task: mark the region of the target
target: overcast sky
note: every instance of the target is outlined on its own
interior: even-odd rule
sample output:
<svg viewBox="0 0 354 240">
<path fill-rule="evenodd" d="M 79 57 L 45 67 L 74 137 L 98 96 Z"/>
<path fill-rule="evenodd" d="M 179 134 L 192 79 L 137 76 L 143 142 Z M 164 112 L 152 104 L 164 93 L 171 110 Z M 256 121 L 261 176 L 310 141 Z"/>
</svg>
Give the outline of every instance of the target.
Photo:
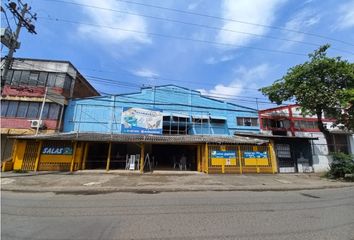
<svg viewBox="0 0 354 240">
<path fill-rule="evenodd" d="M 65 0 L 61 1 L 39 0 L 23 0 L 31 5 L 32 11 L 37 13 L 39 17 L 36 23 L 37 35 L 32 35 L 23 30 L 21 34 L 21 48 L 14 55 L 20 57 L 67 60 L 73 63 L 78 69 L 99 91 L 112 94 L 120 93 L 135 92 L 143 85 L 162 85 L 171 83 L 200 91 L 205 94 L 226 98 L 244 105 L 256 107 L 255 100 L 257 96 L 260 109 L 270 106 L 262 103 L 265 99 L 256 89 L 270 84 L 284 75 L 288 68 L 307 60 L 307 55 L 322 44 L 329 43 L 333 46 L 328 55 L 341 56 L 353 63 L 354 57 L 354 0 L 219 0 L 126 0 Z M 2 27 L 7 25 L 2 13 Z M 8 13 L 10 24 L 13 20 Z"/>
</svg>

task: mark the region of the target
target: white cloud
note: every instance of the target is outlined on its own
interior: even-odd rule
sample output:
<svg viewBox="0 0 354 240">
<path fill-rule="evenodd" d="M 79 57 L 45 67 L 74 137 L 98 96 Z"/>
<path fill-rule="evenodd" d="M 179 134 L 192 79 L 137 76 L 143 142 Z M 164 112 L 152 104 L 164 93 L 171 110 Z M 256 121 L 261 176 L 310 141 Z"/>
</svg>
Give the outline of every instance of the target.
<svg viewBox="0 0 354 240">
<path fill-rule="evenodd" d="M 233 19 L 241 21 L 265 25 L 269 25 L 273 23 L 277 9 L 287 0 L 224 0 L 222 6 L 222 17 L 228 19 Z M 218 42 L 226 44 L 240 45 L 244 45 L 250 42 L 254 37 L 250 35 L 242 34 L 228 31 L 224 31 L 220 30 L 216 38 Z M 226 21 L 221 29 L 236 31 L 253 33 L 254 34 L 264 34 L 269 30 L 263 27 L 252 25 L 231 21 Z"/>
<path fill-rule="evenodd" d="M 239 95 L 244 92 L 245 88 L 258 88 L 258 82 L 265 79 L 270 72 L 270 68 L 268 64 L 261 64 L 252 68 L 248 69 L 243 66 L 239 67 L 240 68 L 235 69 L 235 73 L 236 77 L 227 85 L 221 84 L 217 84 L 214 88 L 209 90 L 203 89 L 198 89 L 202 94 L 209 95 L 224 97 L 235 97 Z"/>
<path fill-rule="evenodd" d="M 87 16 L 86 22 L 92 23 L 96 25 L 108 26 L 113 28 L 107 28 L 94 26 L 82 25 L 78 28 L 79 34 L 82 36 L 89 37 L 104 44 L 118 44 L 124 42 L 150 43 L 151 40 L 146 33 L 147 26 L 143 18 L 139 16 L 123 14 L 119 14 L 118 12 L 108 11 L 100 9 L 87 7 L 83 7 L 83 11 Z M 109 9 L 123 10 L 131 12 L 135 12 L 122 3 L 114 0 L 108 0 L 104 1 L 104 5 L 102 5 L 102 1 L 98 0 L 92 0 L 88 1 L 84 0 L 76 0 L 76 2 L 83 4 L 88 4 L 92 6 L 98 6 Z M 142 34 L 116 29 L 115 28 L 119 28 L 142 32 Z"/>
<path fill-rule="evenodd" d="M 133 71 L 133 74 L 140 77 L 153 78 L 158 78 L 159 76 L 159 74 L 155 72 L 150 69 L 145 68 L 141 68 L 143 69 L 140 69 Z"/>
<path fill-rule="evenodd" d="M 211 65 L 219 63 L 226 62 L 233 60 L 235 57 L 235 55 L 224 55 L 219 58 L 211 57 L 207 58 L 205 61 L 206 64 L 210 64 Z"/>
<path fill-rule="evenodd" d="M 340 7 L 339 10 L 339 18 L 337 21 L 335 28 L 340 29 L 345 29 L 354 27 L 354 0 L 353 0 L 349 2 L 348 2 Z"/>
<path fill-rule="evenodd" d="M 318 23 L 320 21 L 321 17 L 319 13 L 316 13 L 313 9 L 307 8 L 305 8 L 298 12 L 286 23 L 285 28 L 288 29 L 305 32 L 314 25 Z M 287 39 L 291 39 L 297 41 L 302 41 L 305 37 L 305 35 L 300 33 L 292 32 L 288 32 L 287 31 L 286 36 Z M 294 42 L 287 42 L 280 47 L 281 49 L 288 48 L 296 43 Z"/>
<path fill-rule="evenodd" d="M 187 6 L 188 10 L 193 10 L 197 8 L 200 4 L 202 1 L 203 0 L 198 0 L 200 1 L 196 1 L 191 3 Z"/>
</svg>

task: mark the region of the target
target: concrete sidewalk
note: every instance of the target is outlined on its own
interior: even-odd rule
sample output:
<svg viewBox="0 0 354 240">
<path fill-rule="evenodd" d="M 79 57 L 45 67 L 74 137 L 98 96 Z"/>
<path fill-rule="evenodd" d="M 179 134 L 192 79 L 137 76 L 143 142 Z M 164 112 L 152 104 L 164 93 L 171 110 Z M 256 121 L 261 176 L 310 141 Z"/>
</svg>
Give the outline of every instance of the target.
<svg viewBox="0 0 354 240">
<path fill-rule="evenodd" d="M 139 172 L 119 171 L 111 171 L 107 172 L 99 170 L 90 171 L 86 170 L 72 173 L 64 172 L 39 172 L 21 173 L 5 172 L 1 174 L 1 185 L 2 191 L 35 192 L 48 192 L 78 194 L 91 194 L 115 192 L 127 192 L 148 193 L 163 192 L 186 191 L 283 191 L 313 189 L 348 187 L 354 187 L 354 183 L 337 181 L 321 178 L 319 174 L 247 174 L 241 175 L 221 174 L 215 175 L 196 172 L 166 171 L 140 174 Z"/>
</svg>

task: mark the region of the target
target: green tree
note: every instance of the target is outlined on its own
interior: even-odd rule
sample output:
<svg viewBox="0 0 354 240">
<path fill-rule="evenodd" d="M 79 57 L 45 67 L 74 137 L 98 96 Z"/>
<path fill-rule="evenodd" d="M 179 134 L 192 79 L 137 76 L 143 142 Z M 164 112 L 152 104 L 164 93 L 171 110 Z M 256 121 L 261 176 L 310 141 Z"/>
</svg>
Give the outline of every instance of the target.
<svg viewBox="0 0 354 240">
<path fill-rule="evenodd" d="M 330 45 L 324 45 L 309 55 L 309 60 L 301 64 L 295 66 L 289 69 L 285 76 L 275 82 L 270 86 L 262 88 L 259 90 L 273 102 L 280 104 L 286 101 L 294 101 L 301 106 L 302 114 L 307 114 L 316 115 L 318 120 L 318 127 L 327 139 L 329 131 L 324 127 L 322 119 L 323 113 L 337 120 L 336 124 L 347 129 L 354 129 L 354 105 L 354 64 L 342 59 L 339 57 L 327 57 L 326 52 Z"/>
</svg>

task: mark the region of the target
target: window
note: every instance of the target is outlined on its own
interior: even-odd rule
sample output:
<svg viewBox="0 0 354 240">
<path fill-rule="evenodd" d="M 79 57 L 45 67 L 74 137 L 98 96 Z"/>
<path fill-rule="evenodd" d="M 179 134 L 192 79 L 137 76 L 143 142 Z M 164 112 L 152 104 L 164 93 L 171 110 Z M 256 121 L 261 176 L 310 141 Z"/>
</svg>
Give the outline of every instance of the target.
<svg viewBox="0 0 354 240">
<path fill-rule="evenodd" d="M 49 110 L 48 119 L 58 119 L 59 115 L 60 106 L 57 104 L 51 104 Z"/>
<path fill-rule="evenodd" d="M 38 84 L 36 85 L 39 85 L 46 86 L 47 76 L 48 78 L 48 73 L 46 72 L 40 72 L 39 75 Z"/>
<path fill-rule="evenodd" d="M 8 117 L 15 117 L 16 115 L 17 110 L 18 106 L 18 102 L 16 101 L 9 101 L 8 107 L 6 115 Z"/>
<path fill-rule="evenodd" d="M 317 122 L 315 121 L 309 121 L 299 120 L 295 120 L 295 128 L 300 129 L 317 129 Z"/>
<path fill-rule="evenodd" d="M 6 101 L 1 101 L 1 116 L 4 117 L 14 117 L 32 119 L 38 119 L 39 117 L 42 104 L 41 102 L 36 102 L 8 101 L 4 100 Z M 61 109 L 61 106 L 55 103 L 45 103 L 43 110 L 42 117 L 43 120 L 47 119 L 51 119 L 56 120 L 59 118 L 59 114 Z"/>
<path fill-rule="evenodd" d="M 18 109 L 16 115 L 16 117 L 20 117 L 25 118 L 26 116 L 29 104 L 28 102 L 19 102 Z"/>
<path fill-rule="evenodd" d="M 20 81 L 21 73 L 21 71 L 15 70 L 13 74 L 12 83 L 10 84 L 14 85 L 18 85 Z"/>
<path fill-rule="evenodd" d="M 48 115 L 50 106 L 50 103 L 45 103 L 42 114 L 42 119 L 48 119 Z"/>
<path fill-rule="evenodd" d="M 29 102 L 28 114 L 27 112 L 27 117 L 31 119 L 37 119 L 39 115 L 40 107 L 40 103 L 38 102 L 31 102 L 30 104 Z"/>
<path fill-rule="evenodd" d="M 240 126 L 258 126 L 258 118 L 250 118 L 242 117 L 238 117 L 236 118 L 237 122 L 237 125 Z"/>
<path fill-rule="evenodd" d="M 64 89 L 69 90 L 70 90 L 71 86 L 71 83 L 72 81 L 70 76 L 67 75 L 65 76 Z"/>
<path fill-rule="evenodd" d="M 57 74 L 56 78 L 55 87 L 59 87 L 62 88 L 64 87 L 65 75 L 63 74 Z"/>
<path fill-rule="evenodd" d="M 14 71 L 12 70 L 8 70 L 6 82 L 6 84 L 11 84 L 11 81 L 13 74 Z"/>
<path fill-rule="evenodd" d="M 29 85 L 35 86 L 38 85 L 39 72 L 30 72 L 29 79 Z"/>
<path fill-rule="evenodd" d="M 22 71 L 22 73 L 20 79 L 20 84 L 23 85 L 28 85 L 29 78 L 30 72 L 28 71 Z"/>
<path fill-rule="evenodd" d="M 49 87 L 53 87 L 55 86 L 55 82 L 56 74 L 54 73 L 49 73 L 48 75 L 47 82 L 47 86 Z"/>
<path fill-rule="evenodd" d="M 1 115 L 2 117 L 6 116 L 6 114 L 8 107 L 9 102 L 7 101 L 1 101 Z"/>
</svg>

